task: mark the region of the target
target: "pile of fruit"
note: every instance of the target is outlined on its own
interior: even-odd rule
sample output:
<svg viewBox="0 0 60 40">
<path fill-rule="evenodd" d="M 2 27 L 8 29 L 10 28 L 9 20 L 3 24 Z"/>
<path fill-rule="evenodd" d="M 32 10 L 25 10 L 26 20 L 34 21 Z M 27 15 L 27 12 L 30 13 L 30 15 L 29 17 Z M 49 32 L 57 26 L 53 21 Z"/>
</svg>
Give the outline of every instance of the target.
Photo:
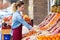
<svg viewBox="0 0 60 40">
<path fill-rule="evenodd" d="M 53 35 L 44 35 L 46 36 L 41 35 L 36 38 L 39 40 L 60 40 L 60 34 L 57 33 L 60 33 L 60 14 L 58 13 L 59 14 L 55 14 L 55 15 L 48 23 L 44 22 L 42 24 L 41 22 L 40 29 L 41 31 L 46 30 L 49 32 L 51 32 L 49 33 Z M 25 38 L 26 37 L 30 36 L 38 32 L 34 31 L 30 31 L 29 33 L 25 34 Z M 47 24 L 45 25 L 44 23 L 45 23 Z M 43 27 L 43 25 L 44 25 L 44 26 Z M 37 30 L 38 30 L 38 29 L 37 28 Z M 54 34 L 55 34 L 55 35 L 54 36 Z"/>
<path fill-rule="evenodd" d="M 24 14 L 22 16 L 24 20 L 28 23 L 32 22 L 31 21 L 31 19 L 28 15 Z"/>
<path fill-rule="evenodd" d="M 56 0 L 53 6 L 51 7 L 51 13 L 44 20 L 44 21 L 39 24 L 39 29 L 36 29 L 41 31 L 41 34 L 38 35 L 37 40 L 60 40 L 60 0 Z M 27 36 L 31 36 L 31 34 L 37 33 L 36 32 L 32 32 L 30 33 L 30 32 L 25 35 L 27 37 Z M 45 33 L 45 30 L 48 31 Z M 44 32 L 42 32 L 43 30 Z M 41 35 L 41 34 L 43 34 Z M 38 32 L 39 33 L 39 32 Z M 48 34 L 48 35 L 47 34 Z"/>
<path fill-rule="evenodd" d="M 59 13 L 56 13 L 56 14 L 51 14 L 51 16 L 49 16 L 49 18 L 46 17 L 43 22 L 40 24 L 39 28 L 37 30 L 41 30 L 41 32 L 45 30 L 49 32 L 47 34 L 49 33 L 50 35 L 47 36 L 38 36 L 37 38 L 38 38 L 38 40 L 52 40 L 55 39 L 58 40 L 60 38 L 60 36 L 59 36 L 60 34 L 57 34 L 59 32 L 60 33 L 60 28 L 59 27 L 60 26 L 60 14 Z M 26 34 L 25 35 L 24 37 L 32 36 L 31 35 L 38 33 L 36 31 L 30 31 L 29 33 Z M 45 32 L 44 33 L 45 33 Z M 55 35 L 56 34 L 56 35 Z"/>
<path fill-rule="evenodd" d="M 57 23 L 58 19 L 60 18 L 60 14 L 59 13 L 57 13 L 52 17 L 52 19 L 49 20 L 49 19 L 51 16 L 47 20 L 45 20 L 46 21 L 40 24 L 40 30 L 47 30 L 50 29 L 50 27 L 52 27 L 55 23 Z M 45 24 L 45 25 L 44 24 Z M 42 26 L 41 26 L 42 25 Z M 43 26 L 44 25 L 44 26 Z"/>
<path fill-rule="evenodd" d="M 49 35 L 44 36 L 42 35 L 41 37 L 41 35 L 36 38 L 39 40 L 60 40 L 60 34 L 55 34 L 57 35 Z"/>
<path fill-rule="evenodd" d="M 53 18 L 56 14 L 54 13 L 52 13 L 48 15 L 44 20 L 45 21 L 42 21 L 39 25 L 40 28 L 46 26 Z"/>
<path fill-rule="evenodd" d="M 53 12 L 60 13 L 60 0 L 55 0 L 54 3 L 54 4 L 51 8 L 51 12 Z"/>
<path fill-rule="evenodd" d="M 7 16 L 9 17 L 5 17 L 4 16 L 3 21 L 8 23 L 10 26 L 12 23 L 12 16 Z"/>
<path fill-rule="evenodd" d="M 36 31 L 30 31 L 30 32 L 24 35 L 23 37 L 27 37 L 37 33 Z"/>
</svg>

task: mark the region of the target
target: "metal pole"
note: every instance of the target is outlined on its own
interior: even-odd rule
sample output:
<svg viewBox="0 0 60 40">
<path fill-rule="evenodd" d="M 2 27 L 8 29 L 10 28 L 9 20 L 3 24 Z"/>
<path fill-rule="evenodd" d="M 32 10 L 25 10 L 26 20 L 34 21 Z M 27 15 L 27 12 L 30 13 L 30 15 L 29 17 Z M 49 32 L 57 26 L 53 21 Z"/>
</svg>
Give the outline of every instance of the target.
<svg viewBox="0 0 60 40">
<path fill-rule="evenodd" d="M 29 4 L 28 9 L 29 17 L 32 19 L 34 19 L 33 12 L 33 0 L 29 0 Z"/>
</svg>

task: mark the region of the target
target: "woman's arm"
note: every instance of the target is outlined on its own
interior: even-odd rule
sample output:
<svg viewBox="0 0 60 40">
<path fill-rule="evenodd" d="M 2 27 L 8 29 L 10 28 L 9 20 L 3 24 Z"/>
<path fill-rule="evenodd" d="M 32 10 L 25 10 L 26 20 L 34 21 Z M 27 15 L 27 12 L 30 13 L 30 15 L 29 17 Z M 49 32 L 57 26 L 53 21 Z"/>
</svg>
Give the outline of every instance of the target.
<svg viewBox="0 0 60 40">
<path fill-rule="evenodd" d="M 27 23 L 22 17 L 21 15 L 17 15 L 17 20 L 27 27 L 29 29 L 33 28 L 32 27 L 32 26 Z"/>
</svg>

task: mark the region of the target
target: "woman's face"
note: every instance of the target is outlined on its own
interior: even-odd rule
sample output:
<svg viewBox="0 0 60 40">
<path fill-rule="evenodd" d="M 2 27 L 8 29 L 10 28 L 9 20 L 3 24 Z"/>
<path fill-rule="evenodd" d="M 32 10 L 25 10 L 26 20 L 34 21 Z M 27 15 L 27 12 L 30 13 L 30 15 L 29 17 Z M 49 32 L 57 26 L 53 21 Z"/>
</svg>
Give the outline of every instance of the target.
<svg viewBox="0 0 60 40">
<path fill-rule="evenodd" d="M 19 7 L 18 8 L 19 11 L 24 11 L 24 5 L 22 5 Z"/>
</svg>

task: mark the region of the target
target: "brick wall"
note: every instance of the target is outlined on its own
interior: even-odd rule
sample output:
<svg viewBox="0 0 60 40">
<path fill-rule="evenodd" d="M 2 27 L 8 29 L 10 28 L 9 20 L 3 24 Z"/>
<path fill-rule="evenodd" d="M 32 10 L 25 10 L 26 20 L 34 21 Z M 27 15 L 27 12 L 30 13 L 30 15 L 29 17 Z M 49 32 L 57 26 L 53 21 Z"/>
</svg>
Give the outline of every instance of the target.
<svg viewBox="0 0 60 40">
<path fill-rule="evenodd" d="M 34 3 L 34 24 L 36 24 L 36 25 L 41 23 L 47 15 L 48 14 L 47 11 L 48 6 L 46 5 L 48 4 L 47 0 L 35 0 L 33 1 Z"/>
<path fill-rule="evenodd" d="M 28 15 L 28 10 L 29 0 L 23 0 L 25 5 L 25 9 L 23 13 Z"/>
<path fill-rule="evenodd" d="M 0 11 L 2 8 L 2 2 L 3 4 L 2 0 L 0 0 Z"/>
</svg>

